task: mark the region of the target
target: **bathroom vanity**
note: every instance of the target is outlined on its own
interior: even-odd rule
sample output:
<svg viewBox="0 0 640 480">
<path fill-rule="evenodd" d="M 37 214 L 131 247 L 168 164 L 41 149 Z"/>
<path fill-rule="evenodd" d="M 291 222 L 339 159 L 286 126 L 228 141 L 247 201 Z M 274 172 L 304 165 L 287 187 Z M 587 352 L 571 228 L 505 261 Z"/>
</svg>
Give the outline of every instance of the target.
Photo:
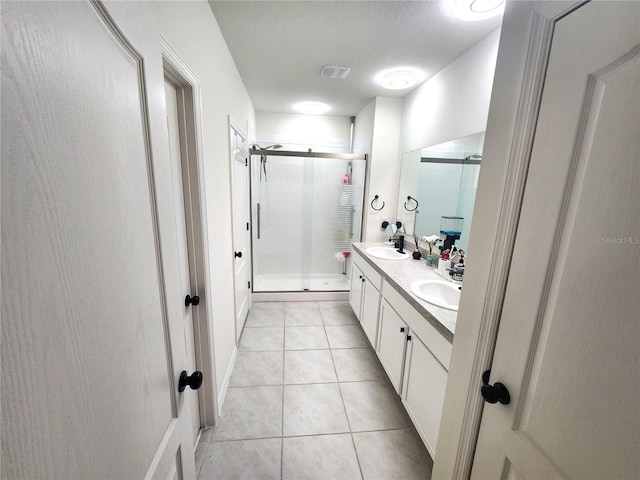
<svg viewBox="0 0 640 480">
<path fill-rule="evenodd" d="M 352 247 L 352 261 L 350 303 L 368 338 L 424 443 L 433 458 L 435 453 L 457 315 L 457 311 L 448 310 L 423 301 L 411 292 L 411 285 L 415 280 L 431 279 L 443 281 L 423 260 L 389 260 L 367 255 L 366 248 L 382 245 L 378 243 L 354 243 Z"/>
</svg>

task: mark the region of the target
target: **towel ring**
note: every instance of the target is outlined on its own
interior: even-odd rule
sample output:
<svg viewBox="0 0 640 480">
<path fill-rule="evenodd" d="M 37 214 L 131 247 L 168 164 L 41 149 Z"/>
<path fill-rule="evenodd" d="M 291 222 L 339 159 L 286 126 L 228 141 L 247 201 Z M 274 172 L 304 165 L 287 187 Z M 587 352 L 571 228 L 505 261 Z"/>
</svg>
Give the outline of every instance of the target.
<svg viewBox="0 0 640 480">
<path fill-rule="evenodd" d="M 407 202 L 404 202 L 404 207 L 407 211 L 411 212 L 416 210 L 417 209 L 419 205 L 418 201 L 414 198 L 410 196 L 408 196 L 407 199 L 407 201 L 411 201 L 415 202 L 416 205 L 415 206 L 413 209 L 409 209 L 407 206 Z"/>
<path fill-rule="evenodd" d="M 379 211 L 383 209 L 385 205 L 385 203 L 383 200 L 382 205 L 380 208 L 375 208 L 373 204 L 374 204 L 375 201 L 379 199 L 379 196 L 377 195 L 376 194 L 371 202 L 371 208 L 376 211 Z"/>
</svg>

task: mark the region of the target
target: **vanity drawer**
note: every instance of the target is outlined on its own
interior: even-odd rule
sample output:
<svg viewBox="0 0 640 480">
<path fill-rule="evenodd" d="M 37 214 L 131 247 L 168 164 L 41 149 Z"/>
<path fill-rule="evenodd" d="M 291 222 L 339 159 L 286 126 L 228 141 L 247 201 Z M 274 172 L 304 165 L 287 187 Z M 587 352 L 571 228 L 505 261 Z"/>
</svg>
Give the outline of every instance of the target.
<svg viewBox="0 0 640 480">
<path fill-rule="evenodd" d="M 448 372 L 449 368 L 452 346 L 450 342 L 439 332 L 421 315 L 416 310 L 397 290 L 386 281 L 383 281 L 382 295 L 387 301 L 407 324 L 410 329 L 414 332 Z"/>
</svg>

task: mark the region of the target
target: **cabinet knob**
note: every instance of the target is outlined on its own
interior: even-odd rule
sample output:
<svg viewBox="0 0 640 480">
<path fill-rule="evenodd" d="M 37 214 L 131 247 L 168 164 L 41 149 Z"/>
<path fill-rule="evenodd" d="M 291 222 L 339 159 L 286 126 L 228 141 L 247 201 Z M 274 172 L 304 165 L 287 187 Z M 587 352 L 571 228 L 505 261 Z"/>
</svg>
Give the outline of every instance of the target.
<svg viewBox="0 0 640 480">
<path fill-rule="evenodd" d="M 405 332 L 405 327 L 401 327 L 400 330 L 401 333 Z"/>
<path fill-rule="evenodd" d="M 412 337 L 411 335 L 407 335 L 407 341 L 411 341 Z"/>
</svg>

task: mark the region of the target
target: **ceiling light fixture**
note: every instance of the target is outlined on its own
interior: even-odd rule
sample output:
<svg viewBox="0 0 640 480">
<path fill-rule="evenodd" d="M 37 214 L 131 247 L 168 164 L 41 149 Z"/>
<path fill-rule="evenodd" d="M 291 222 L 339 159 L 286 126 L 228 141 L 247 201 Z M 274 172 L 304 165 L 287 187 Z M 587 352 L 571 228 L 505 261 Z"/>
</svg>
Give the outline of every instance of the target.
<svg viewBox="0 0 640 480">
<path fill-rule="evenodd" d="M 393 69 L 385 70 L 376 76 L 376 83 L 387 89 L 398 90 L 412 87 L 424 76 L 419 70 L 409 67 L 401 67 Z"/>
<path fill-rule="evenodd" d="M 505 5 L 505 0 L 451 0 L 450 2 L 453 13 L 459 18 L 466 21 L 477 21 L 503 14 Z"/>
<path fill-rule="evenodd" d="M 314 115 L 320 115 L 325 113 L 330 110 L 330 107 L 324 103 L 307 101 L 298 103 L 293 106 L 294 109 L 303 114 Z"/>
</svg>

